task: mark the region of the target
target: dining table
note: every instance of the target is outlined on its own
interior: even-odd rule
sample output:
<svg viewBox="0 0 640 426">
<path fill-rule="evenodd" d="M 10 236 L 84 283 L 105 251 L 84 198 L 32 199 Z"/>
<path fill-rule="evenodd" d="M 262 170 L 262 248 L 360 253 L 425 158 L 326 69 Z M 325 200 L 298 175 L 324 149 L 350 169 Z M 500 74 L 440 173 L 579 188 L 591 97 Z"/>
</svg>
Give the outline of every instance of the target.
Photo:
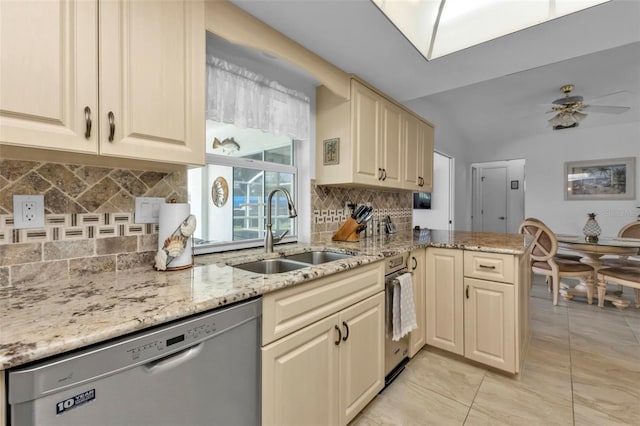
<svg viewBox="0 0 640 426">
<path fill-rule="evenodd" d="M 623 256 L 632 256 L 640 254 L 640 239 L 634 238 L 612 237 L 600 237 L 594 242 L 586 241 L 585 236 L 581 235 L 557 234 L 558 247 L 575 252 L 582 256 L 580 261 L 593 267 L 594 271 L 589 277 L 580 281 L 576 286 L 572 287 L 562 282 L 560 292 L 565 300 L 570 300 L 575 296 L 582 296 L 586 297 L 589 304 L 593 303 L 593 295 L 598 293 L 596 291 L 597 281 L 597 271 L 607 266 L 602 260 L 602 257 L 606 255 Z M 629 305 L 629 301 L 620 297 L 621 291 L 611 291 L 605 293 L 605 300 L 610 300 L 617 308 L 625 308 Z"/>
</svg>

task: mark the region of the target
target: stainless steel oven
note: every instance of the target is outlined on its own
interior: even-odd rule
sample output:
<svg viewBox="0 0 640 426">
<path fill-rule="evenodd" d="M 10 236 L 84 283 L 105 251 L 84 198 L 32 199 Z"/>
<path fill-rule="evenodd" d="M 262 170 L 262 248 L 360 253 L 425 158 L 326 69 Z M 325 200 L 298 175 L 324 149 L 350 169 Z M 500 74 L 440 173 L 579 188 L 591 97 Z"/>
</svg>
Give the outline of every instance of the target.
<svg viewBox="0 0 640 426">
<path fill-rule="evenodd" d="M 408 361 L 409 343 L 409 334 L 398 341 L 393 341 L 391 328 L 393 292 L 393 287 L 395 278 L 400 275 L 408 272 L 407 262 L 409 254 L 404 252 L 404 254 L 392 257 L 386 260 L 385 269 L 385 351 L 385 387 L 390 383 L 403 371 L 404 367 Z"/>
</svg>

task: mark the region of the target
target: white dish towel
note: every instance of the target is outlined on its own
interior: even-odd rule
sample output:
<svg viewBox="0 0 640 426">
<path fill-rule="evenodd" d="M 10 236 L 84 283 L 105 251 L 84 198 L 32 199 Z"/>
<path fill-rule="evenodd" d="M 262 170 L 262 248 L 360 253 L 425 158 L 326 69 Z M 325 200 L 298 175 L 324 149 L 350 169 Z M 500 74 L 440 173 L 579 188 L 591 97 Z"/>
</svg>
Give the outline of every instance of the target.
<svg viewBox="0 0 640 426">
<path fill-rule="evenodd" d="M 397 277 L 393 287 L 393 308 L 392 312 L 393 322 L 393 331 L 392 340 L 397 341 L 413 330 L 417 327 L 412 280 L 410 273 L 406 273 Z"/>
</svg>

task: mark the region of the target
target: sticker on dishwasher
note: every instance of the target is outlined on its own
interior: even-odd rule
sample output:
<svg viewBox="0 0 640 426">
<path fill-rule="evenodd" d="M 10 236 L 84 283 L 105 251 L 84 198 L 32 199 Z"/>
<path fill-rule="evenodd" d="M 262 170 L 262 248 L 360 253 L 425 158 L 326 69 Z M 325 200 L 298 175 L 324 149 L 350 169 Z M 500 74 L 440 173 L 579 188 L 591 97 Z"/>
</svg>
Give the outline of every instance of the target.
<svg viewBox="0 0 640 426">
<path fill-rule="evenodd" d="M 56 414 L 58 415 L 62 414 L 67 411 L 85 403 L 91 401 L 95 399 L 95 389 L 92 389 L 61 401 L 56 404 Z"/>
</svg>

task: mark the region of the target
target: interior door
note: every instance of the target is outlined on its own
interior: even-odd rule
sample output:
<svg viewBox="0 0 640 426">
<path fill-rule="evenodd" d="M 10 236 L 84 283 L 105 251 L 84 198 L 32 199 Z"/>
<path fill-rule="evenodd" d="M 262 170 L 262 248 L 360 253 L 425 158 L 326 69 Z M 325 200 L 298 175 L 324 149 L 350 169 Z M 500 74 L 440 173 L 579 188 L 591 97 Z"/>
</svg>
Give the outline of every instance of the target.
<svg viewBox="0 0 640 426">
<path fill-rule="evenodd" d="M 491 167 L 482 169 L 481 183 L 482 203 L 482 232 L 490 232 L 507 233 L 507 167 Z"/>
</svg>

